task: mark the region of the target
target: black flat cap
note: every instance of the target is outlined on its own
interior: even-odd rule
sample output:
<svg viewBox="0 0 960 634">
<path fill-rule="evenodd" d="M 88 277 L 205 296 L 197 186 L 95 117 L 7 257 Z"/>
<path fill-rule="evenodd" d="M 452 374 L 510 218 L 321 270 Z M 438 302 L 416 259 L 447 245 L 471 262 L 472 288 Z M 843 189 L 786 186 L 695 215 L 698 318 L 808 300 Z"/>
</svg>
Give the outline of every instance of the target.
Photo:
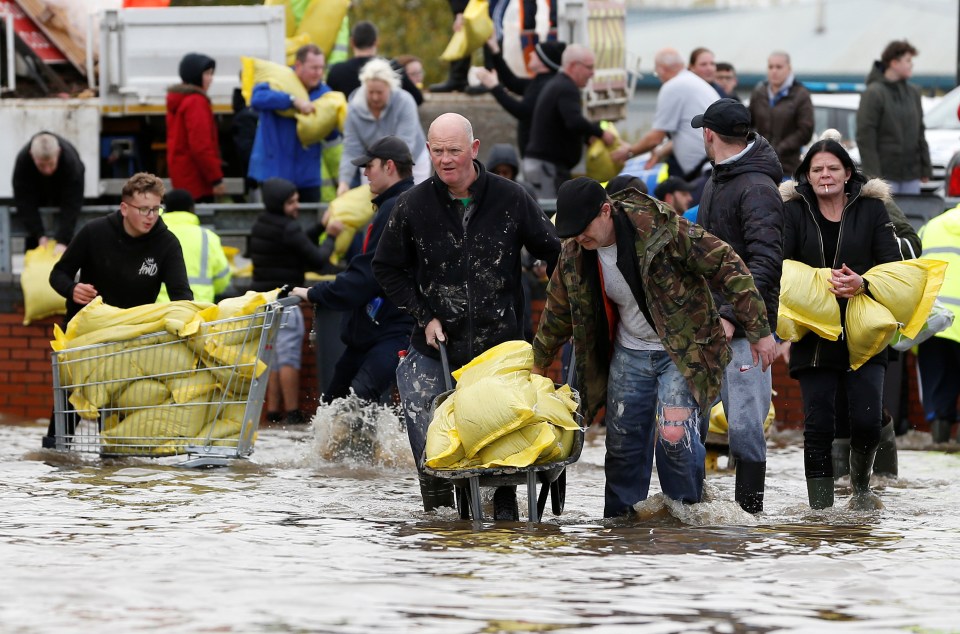
<svg viewBox="0 0 960 634">
<path fill-rule="evenodd" d="M 557 194 L 556 226 L 559 237 L 563 239 L 579 236 L 598 215 L 603 204 L 607 199 L 607 194 L 603 187 L 596 181 L 587 177 L 580 177 L 564 182 L 560 187 Z"/>
</svg>

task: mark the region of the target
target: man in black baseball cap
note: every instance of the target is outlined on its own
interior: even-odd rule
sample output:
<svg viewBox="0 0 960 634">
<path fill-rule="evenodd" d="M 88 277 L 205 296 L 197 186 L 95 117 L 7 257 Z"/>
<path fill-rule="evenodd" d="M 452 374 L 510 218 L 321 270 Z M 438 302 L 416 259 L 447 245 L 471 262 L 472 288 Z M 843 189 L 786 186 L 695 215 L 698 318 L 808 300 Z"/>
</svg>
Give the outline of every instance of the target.
<svg viewBox="0 0 960 634">
<path fill-rule="evenodd" d="M 360 156 L 352 160 L 352 164 L 359 167 L 363 167 L 370 163 L 375 157 L 384 160 L 393 160 L 395 164 L 411 166 L 415 164 L 414 163 L 411 153 L 406 143 L 398 137 L 394 136 L 385 136 L 375 142 Z"/>
<path fill-rule="evenodd" d="M 749 330 L 756 359 L 767 369 L 777 354 L 761 298 L 747 268 L 730 246 L 695 225 L 684 223 L 664 204 L 629 188 L 609 197 L 597 181 L 582 177 L 565 182 L 558 189 L 556 223 L 558 235 L 566 240 L 547 291 L 547 299 L 533 345 L 533 372 L 544 375 L 562 346 L 573 336 L 575 344 L 578 384 L 587 422 L 606 404 L 605 518 L 632 514 L 634 505 L 647 497 L 654 454 L 662 492 L 669 498 L 686 503 L 698 503 L 702 497 L 705 451 L 700 423 L 720 394 L 722 374 L 729 357 L 724 331 L 710 293 L 715 290 L 735 307 L 738 319 Z"/>
<path fill-rule="evenodd" d="M 752 120 L 750 112 L 742 103 L 730 98 L 724 98 L 716 101 L 709 106 L 704 113 L 693 117 L 690 124 L 694 128 L 707 128 L 727 137 L 745 138 L 750 130 Z"/>
</svg>

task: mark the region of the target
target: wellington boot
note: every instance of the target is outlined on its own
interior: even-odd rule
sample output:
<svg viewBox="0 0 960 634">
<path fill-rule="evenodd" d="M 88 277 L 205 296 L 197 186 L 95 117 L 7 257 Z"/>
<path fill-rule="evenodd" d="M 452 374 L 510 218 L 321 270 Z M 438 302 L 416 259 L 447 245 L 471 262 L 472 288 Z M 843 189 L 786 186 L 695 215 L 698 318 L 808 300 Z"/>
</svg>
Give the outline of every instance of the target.
<svg viewBox="0 0 960 634">
<path fill-rule="evenodd" d="M 834 503 L 834 483 L 832 477 L 820 477 L 816 478 L 809 478 L 806 480 L 809 503 L 812 509 L 818 510 L 832 507 Z"/>
<path fill-rule="evenodd" d="M 833 476 L 835 480 L 848 475 L 850 470 L 849 456 L 850 450 L 850 438 L 834 438 L 832 445 L 832 454 Z"/>
<path fill-rule="evenodd" d="M 896 478 L 898 475 L 898 458 L 894 423 L 892 419 L 886 420 L 881 430 L 880 441 L 876 455 L 873 469 L 876 474 Z"/>
<path fill-rule="evenodd" d="M 500 521 L 519 521 L 519 513 L 516 490 L 516 486 L 502 486 L 495 489 L 493 500 L 494 506 L 494 519 Z"/>
<path fill-rule="evenodd" d="M 936 419 L 931 422 L 931 429 L 932 439 L 934 443 L 945 443 L 949 442 L 951 434 L 951 421 L 940 419 Z"/>
<path fill-rule="evenodd" d="M 870 480 L 877 451 L 875 446 L 866 453 L 861 453 L 851 446 L 850 457 L 850 477 L 853 494 L 848 504 L 848 509 L 856 511 L 865 511 L 883 509 L 883 504 L 880 499 L 870 488 Z"/>
<path fill-rule="evenodd" d="M 735 500 L 747 513 L 756 514 L 763 511 L 764 488 L 765 482 L 765 462 L 750 462 L 739 460 L 736 465 Z"/>
<path fill-rule="evenodd" d="M 451 507 L 455 507 L 454 488 L 452 481 L 425 474 L 419 474 L 421 494 L 425 511 L 431 511 L 444 506 Z"/>
</svg>

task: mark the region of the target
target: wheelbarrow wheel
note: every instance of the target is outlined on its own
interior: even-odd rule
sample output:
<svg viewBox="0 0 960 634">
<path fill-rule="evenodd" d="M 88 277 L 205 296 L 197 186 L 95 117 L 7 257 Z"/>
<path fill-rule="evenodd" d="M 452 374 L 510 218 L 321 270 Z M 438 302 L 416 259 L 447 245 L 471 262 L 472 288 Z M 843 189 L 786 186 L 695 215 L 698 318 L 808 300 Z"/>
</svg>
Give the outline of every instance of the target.
<svg viewBox="0 0 960 634">
<path fill-rule="evenodd" d="M 550 485 L 550 493 L 552 512 L 555 516 L 559 516 L 563 510 L 565 501 L 566 481 L 566 472 L 564 468 Z"/>
<path fill-rule="evenodd" d="M 465 487 L 455 487 L 455 496 L 456 506 L 460 519 L 465 520 L 470 520 L 470 505 L 469 488 Z"/>
</svg>

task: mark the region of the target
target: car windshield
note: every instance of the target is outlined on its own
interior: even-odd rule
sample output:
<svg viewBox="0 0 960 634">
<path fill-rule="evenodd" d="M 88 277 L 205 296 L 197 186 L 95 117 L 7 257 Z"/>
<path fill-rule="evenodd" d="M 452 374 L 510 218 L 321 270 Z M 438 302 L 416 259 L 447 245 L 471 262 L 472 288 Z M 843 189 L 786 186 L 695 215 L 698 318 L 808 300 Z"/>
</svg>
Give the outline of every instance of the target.
<svg viewBox="0 0 960 634">
<path fill-rule="evenodd" d="M 960 86 L 946 94 L 941 101 L 924 114 L 924 124 L 927 129 L 960 129 L 960 118 L 958 118 L 958 106 L 960 106 Z"/>
</svg>

